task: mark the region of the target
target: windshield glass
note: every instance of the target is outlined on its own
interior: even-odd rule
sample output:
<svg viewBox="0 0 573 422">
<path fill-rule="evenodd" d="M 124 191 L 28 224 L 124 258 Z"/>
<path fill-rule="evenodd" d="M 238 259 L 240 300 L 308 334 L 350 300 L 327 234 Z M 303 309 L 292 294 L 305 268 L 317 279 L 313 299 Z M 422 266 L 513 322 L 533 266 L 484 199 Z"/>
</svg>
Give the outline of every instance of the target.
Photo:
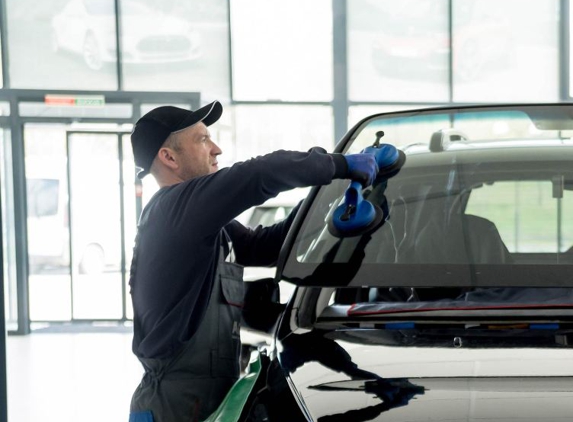
<svg viewBox="0 0 573 422">
<path fill-rule="evenodd" d="M 338 180 L 318 190 L 292 246 L 282 273 L 284 278 L 302 285 L 357 286 L 369 285 L 402 286 L 521 286 L 554 287 L 573 286 L 573 105 L 545 105 L 512 107 L 475 107 L 425 110 L 372 116 L 356 126 L 338 148 L 345 154 L 357 153 L 374 144 L 383 132 L 380 142 L 394 145 L 406 154 L 406 163 L 397 175 L 362 191 L 364 198 L 380 208 L 388 210 L 388 219 L 374 233 L 340 238 L 329 232 L 328 225 L 336 208 L 344 205 L 344 194 L 349 185 L 349 180 Z"/>
</svg>

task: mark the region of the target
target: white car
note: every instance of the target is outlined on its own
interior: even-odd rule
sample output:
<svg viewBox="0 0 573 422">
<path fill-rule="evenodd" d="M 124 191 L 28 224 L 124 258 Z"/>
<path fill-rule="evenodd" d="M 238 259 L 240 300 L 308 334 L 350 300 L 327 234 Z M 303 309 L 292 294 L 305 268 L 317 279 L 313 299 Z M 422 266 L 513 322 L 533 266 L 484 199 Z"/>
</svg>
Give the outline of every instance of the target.
<svg viewBox="0 0 573 422">
<path fill-rule="evenodd" d="M 201 56 L 200 39 L 199 33 L 191 28 L 190 24 L 179 17 L 166 14 L 136 2 L 127 0 L 120 2 L 122 62 L 128 64 L 182 62 L 192 60 Z M 114 2 L 97 0 L 70 0 L 60 12 L 52 18 L 52 45 L 55 52 L 63 50 L 81 55 L 86 65 L 93 70 L 99 70 L 107 63 L 117 62 L 116 28 Z"/>
</svg>

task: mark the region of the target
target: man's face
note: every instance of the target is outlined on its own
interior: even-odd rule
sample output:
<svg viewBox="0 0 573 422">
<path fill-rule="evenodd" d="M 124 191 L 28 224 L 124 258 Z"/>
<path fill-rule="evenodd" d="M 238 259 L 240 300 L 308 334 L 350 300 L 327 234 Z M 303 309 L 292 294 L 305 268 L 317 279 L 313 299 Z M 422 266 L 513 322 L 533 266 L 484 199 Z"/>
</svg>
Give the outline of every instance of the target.
<svg viewBox="0 0 573 422">
<path fill-rule="evenodd" d="M 176 134 L 178 138 L 178 149 L 177 154 L 180 167 L 179 170 L 179 175 L 183 180 L 187 180 L 216 172 L 218 168 L 217 156 L 222 153 L 221 149 L 211 140 L 210 134 L 205 124 L 200 122 Z"/>
</svg>

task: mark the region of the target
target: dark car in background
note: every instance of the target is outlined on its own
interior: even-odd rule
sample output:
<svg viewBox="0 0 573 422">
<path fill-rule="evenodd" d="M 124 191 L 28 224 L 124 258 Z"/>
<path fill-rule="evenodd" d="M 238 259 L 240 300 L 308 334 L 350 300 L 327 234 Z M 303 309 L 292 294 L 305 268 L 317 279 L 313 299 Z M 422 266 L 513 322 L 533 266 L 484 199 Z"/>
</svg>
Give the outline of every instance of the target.
<svg viewBox="0 0 573 422">
<path fill-rule="evenodd" d="M 267 328 L 273 335 L 273 344 L 252 354 L 248 373 L 238 381 L 210 421 L 486 421 L 490 422 L 561 421 L 573 418 L 573 104 L 471 106 L 431 109 L 373 115 L 356 124 L 335 149 L 344 154 L 357 153 L 379 141 L 395 145 L 406 154 L 405 164 L 393 178 L 382 179 L 361 191 L 364 199 L 388 212 L 382 224 L 349 236 L 332 230 L 330 223 L 337 208 L 344 205 L 349 181 L 337 180 L 326 186 L 313 189 L 299 212 L 283 248 L 275 282 L 287 281 L 298 285 L 286 307 Z"/>
</svg>

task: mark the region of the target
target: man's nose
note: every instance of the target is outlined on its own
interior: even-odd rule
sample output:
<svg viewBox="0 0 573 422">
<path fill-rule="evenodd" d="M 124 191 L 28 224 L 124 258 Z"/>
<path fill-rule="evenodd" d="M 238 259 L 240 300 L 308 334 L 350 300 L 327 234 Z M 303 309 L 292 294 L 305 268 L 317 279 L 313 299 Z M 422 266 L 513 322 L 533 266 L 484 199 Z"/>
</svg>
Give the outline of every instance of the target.
<svg viewBox="0 0 573 422">
<path fill-rule="evenodd" d="M 211 150 L 212 155 L 218 155 L 222 154 L 222 151 L 218 145 L 214 142 L 212 142 L 212 152 Z"/>
</svg>

